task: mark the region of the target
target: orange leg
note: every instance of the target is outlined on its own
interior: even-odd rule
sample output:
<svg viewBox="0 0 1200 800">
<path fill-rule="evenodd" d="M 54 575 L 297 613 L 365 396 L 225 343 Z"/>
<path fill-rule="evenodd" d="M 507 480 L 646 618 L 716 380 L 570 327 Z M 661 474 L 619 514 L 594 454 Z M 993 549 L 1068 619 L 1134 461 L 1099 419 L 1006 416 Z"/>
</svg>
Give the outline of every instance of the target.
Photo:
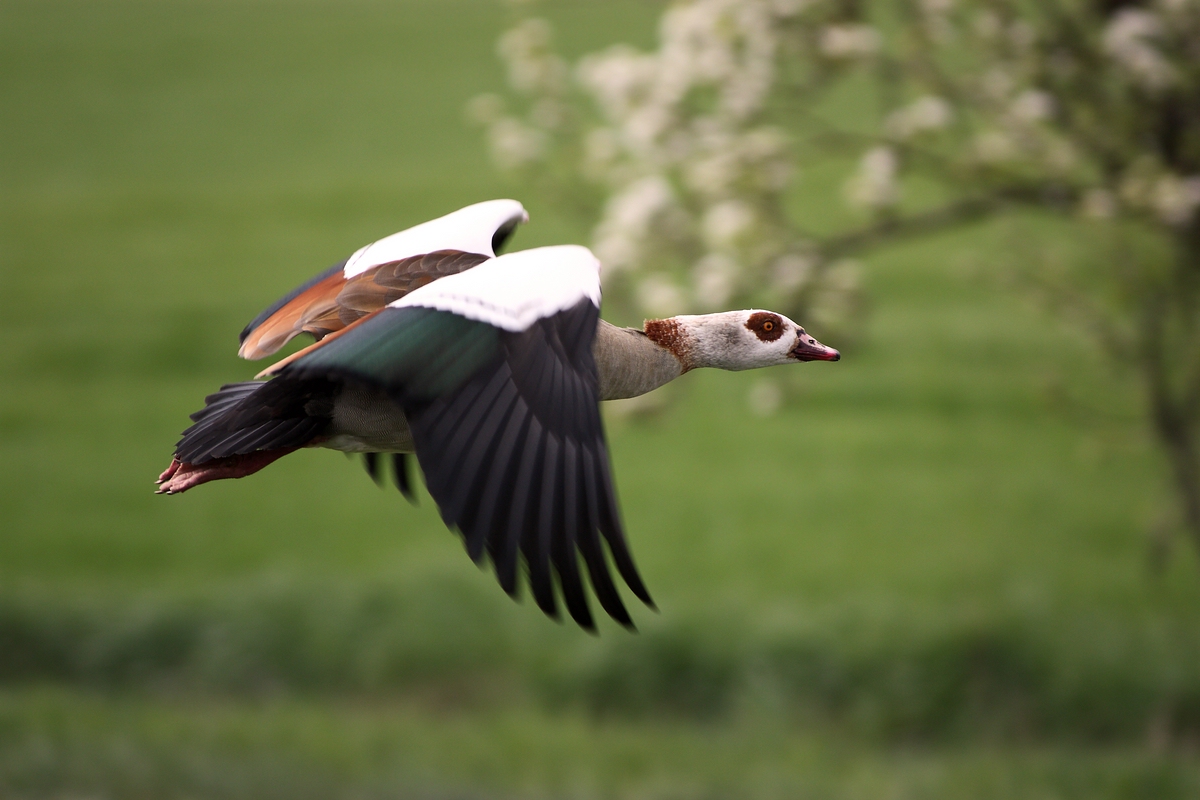
<svg viewBox="0 0 1200 800">
<path fill-rule="evenodd" d="M 211 460 L 199 465 L 190 464 L 173 459 L 172 464 L 159 476 L 157 494 L 177 494 L 193 487 L 213 480 L 239 478 L 252 474 L 264 468 L 276 460 L 300 448 L 292 447 L 273 450 L 261 451 Z"/>
</svg>

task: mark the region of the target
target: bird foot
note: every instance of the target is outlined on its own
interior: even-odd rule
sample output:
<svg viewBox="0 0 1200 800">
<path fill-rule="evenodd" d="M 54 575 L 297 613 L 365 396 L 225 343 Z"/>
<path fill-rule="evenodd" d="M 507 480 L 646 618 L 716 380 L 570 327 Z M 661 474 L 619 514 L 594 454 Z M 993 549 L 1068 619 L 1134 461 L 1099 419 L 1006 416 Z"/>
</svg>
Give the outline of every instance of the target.
<svg viewBox="0 0 1200 800">
<path fill-rule="evenodd" d="M 166 470 L 162 473 L 160 475 L 156 482 L 157 484 L 161 484 L 169 480 L 184 465 L 177 458 L 173 458 L 172 462 Z"/>
<path fill-rule="evenodd" d="M 293 447 L 225 457 L 208 461 L 202 464 L 196 465 L 174 459 L 169 467 L 158 477 L 156 494 L 178 494 L 196 486 L 213 480 L 241 478 L 259 471 L 279 458 L 292 452 L 298 448 Z"/>
</svg>

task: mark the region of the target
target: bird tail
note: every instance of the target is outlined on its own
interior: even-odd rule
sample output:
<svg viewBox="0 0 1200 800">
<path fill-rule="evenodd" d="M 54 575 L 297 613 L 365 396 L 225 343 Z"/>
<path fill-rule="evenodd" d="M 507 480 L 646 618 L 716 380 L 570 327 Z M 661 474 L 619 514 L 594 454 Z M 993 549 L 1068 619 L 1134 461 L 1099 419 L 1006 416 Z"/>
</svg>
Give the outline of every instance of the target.
<svg viewBox="0 0 1200 800">
<path fill-rule="evenodd" d="M 322 433 L 330 421 L 333 404 L 333 386 L 326 381 L 276 379 L 268 381 L 252 381 L 225 385 L 217 392 L 206 397 L 204 408 L 191 415 L 194 424 L 184 431 L 175 451 L 176 458 L 184 463 L 201 464 L 211 460 L 261 451 L 301 447 Z"/>
<path fill-rule="evenodd" d="M 190 416 L 194 423 L 185 430 L 176 446 L 172 465 L 159 477 L 160 493 L 175 493 L 210 480 L 239 477 L 255 472 L 280 457 L 310 443 L 324 432 L 331 419 L 335 386 L 326 381 L 278 378 L 270 381 L 251 381 L 225 385 L 205 399 L 205 407 Z"/>
</svg>

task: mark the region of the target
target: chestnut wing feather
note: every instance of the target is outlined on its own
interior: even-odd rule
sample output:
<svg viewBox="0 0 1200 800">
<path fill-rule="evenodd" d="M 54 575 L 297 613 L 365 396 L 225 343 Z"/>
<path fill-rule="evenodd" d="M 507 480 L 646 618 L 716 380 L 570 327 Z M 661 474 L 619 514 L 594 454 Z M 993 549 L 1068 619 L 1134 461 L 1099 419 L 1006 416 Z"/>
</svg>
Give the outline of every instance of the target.
<svg viewBox="0 0 1200 800">
<path fill-rule="evenodd" d="M 344 261 L 331 267 L 291 292 L 260 314 L 240 334 L 241 348 L 239 353 L 243 358 L 258 359 L 276 352 L 296 335 L 308 333 L 318 340 L 331 333 L 342 329 L 370 313 L 378 310 L 416 289 L 442 277 L 464 271 L 487 260 L 488 256 L 456 250 L 440 250 L 378 265 L 347 280 L 344 276 Z"/>
</svg>

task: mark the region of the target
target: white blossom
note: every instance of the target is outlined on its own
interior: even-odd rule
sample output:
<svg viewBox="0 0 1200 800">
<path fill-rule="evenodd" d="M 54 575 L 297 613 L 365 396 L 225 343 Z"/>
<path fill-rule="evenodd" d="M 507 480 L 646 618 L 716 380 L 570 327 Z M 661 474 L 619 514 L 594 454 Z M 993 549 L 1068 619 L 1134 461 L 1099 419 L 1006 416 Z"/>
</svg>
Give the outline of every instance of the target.
<svg viewBox="0 0 1200 800">
<path fill-rule="evenodd" d="M 956 0 L 921 0 L 920 5 L 923 12 L 927 14 L 947 14 L 953 7 Z"/>
<path fill-rule="evenodd" d="M 861 281 L 862 263 L 856 259 L 844 258 L 833 263 L 830 267 L 827 274 L 827 287 L 831 290 L 845 292 L 854 292 L 859 286 Z"/>
<path fill-rule="evenodd" d="M 846 185 L 846 197 L 852 205 L 872 209 L 884 208 L 895 204 L 899 198 L 899 190 L 895 180 L 899 163 L 893 150 L 885 146 L 877 146 L 868 151 L 861 159 L 857 171 Z"/>
<path fill-rule="evenodd" d="M 663 159 L 658 157 L 659 149 L 657 145 L 671 126 L 674 119 L 669 108 L 659 105 L 647 105 L 630 114 L 625 120 L 621 130 L 625 145 L 635 153 L 647 159 L 656 166 L 663 164 Z"/>
<path fill-rule="evenodd" d="M 839 318 L 844 319 L 852 314 L 860 286 L 861 263 L 853 259 L 840 259 L 828 267 L 821 283 L 814 294 L 811 315 L 814 325 L 833 325 Z"/>
<path fill-rule="evenodd" d="M 589 131 L 583 141 L 583 159 L 581 167 L 585 176 L 598 182 L 604 182 L 616 168 L 621 155 L 621 148 L 615 131 L 607 127 L 598 127 Z"/>
<path fill-rule="evenodd" d="M 1076 148 L 1067 140 L 1059 138 L 1053 138 L 1043 144 L 1043 161 L 1048 168 L 1056 174 L 1066 173 L 1077 165 L 1079 160 Z"/>
<path fill-rule="evenodd" d="M 748 171 L 761 188 L 772 191 L 781 191 L 785 189 L 795 173 L 790 154 L 788 137 L 778 127 L 766 126 L 750 130 L 738 140 L 741 155 Z"/>
<path fill-rule="evenodd" d="M 641 257 L 641 242 L 634 237 L 609 225 L 605 225 L 602 220 L 593 234 L 592 248 L 606 273 L 633 270 L 638 264 Z"/>
<path fill-rule="evenodd" d="M 690 3 L 673 6 L 664 14 L 660 27 L 661 42 L 655 96 L 659 102 L 671 105 L 681 102 L 694 87 L 711 86 L 718 90 L 722 111 L 742 119 L 760 109 L 774 78 L 775 29 L 772 24 L 773 13 L 770 5 L 759 0 L 698 0 Z"/>
<path fill-rule="evenodd" d="M 1028 123 L 1046 120 L 1055 112 L 1055 102 L 1053 96 L 1047 92 L 1035 89 L 1027 89 L 1019 94 L 1010 105 L 1010 115 L 1019 121 Z"/>
<path fill-rule="evenodd" d="M 553 130 L 561 126 L 564 116 L 564 109 L 562 103 L 555 98 L 543 97 L 536 102 L 530 112 L 530 120 L 538 127 L 545 130 Z"/>
<path fill-rule="evenodd" d="M 852 59 L 869 57 L 878 52 L 882 44 L 882 37 L 876 29 L 868 25 L 858 24 L 827 25 L 821 32 L 818 46 L 821 53 L 830 59 Z"/>
<path fill-rule="evenodd" d="M 740 174 L 740 166 L 736 154 L 729 150 L 711 150 L 687 160 L 683 165 L 683 175 L 686 186 L 702 195 L 711 196 L 725 195 L 730 190 Z"/>
<path fill-rule="evenodd" d="M 1196 4 L 1196 0 L 1159 0 L 1158 4 L 1163 10 L 1169 14 L 1178 14 L 1185 13 L 1190 7 L 1195 8 Z"/>
<path fill-rule="evenodd" d="M 786 185 L 793 172 L 787 138 L 778 128 L 766 126 L 743 131 L 732 130 L 712 120 L 701 120 L 693 127 L 688 143 L 673 148 L 678 155 L 685 185 L 700 194 L 708 197 L 719 198 L 737 190 L 737 186 L 765 191 L 778 191 Z"/>
<path fill-rule="evenodd" d="M 541 131 L 527 125 L 513 117 L 503 117 L 494 121 L 488 128 L 489 143 L 493 159 L 504 168 L 514 169 L 538 160 L 546 153 L 546 135 Z"/>
<path fill-rule="evenodd" d="M 1123 8 L 1115 13 L 1104 30 L 1103 41 L 1105 52 L 1129 73 L 1131 77 L 1145 88 L 1152 91 L 1162 89 L 1174 82 L 1176 78 L 1176 71 L 1155 45 L 1164 37 L 1164 28 L 1161 18 L 1153 12 L 1135 8 Z"/>
<path fill-rule="evenodd" d="M 497 52 L 508 68 L 508 83 L 517 91 L 527 94 L 543 91 L 560 92 L 564 88 L 567 71 L 565 62 L 548 50 L 554 34 L 548 21 L 538 18 L 529 18 L 503 34 L 497 44 Z"/>
<path fill-rule="evenodd" d="M 1121 177 L 1117 188 L 1121 201 L 1126 205 L 1132 208 L 1144 208 L 1152 203 L 1153 189 L 1159 175 L 1159 167 L 1152 158 L 1146 156 L 1133 163 Z"/>
<path fill-rule="evenodd" d="M 1086 191 L 1082 197 L 1080 210 L 1084 217 L 1095 219 L 1109 219 L 1116 215 L 1118 208 L 1116 199 L 1110 190 L 1102 188 L 1094 188 Z"/>
<path fill-rule="evenodd" d="M 1012 160 L 1019 155 L 1019 149 L 1017 144 L 1008 132 L 997 130 L 988 130 L 976 135 L 973 144 L 974 155 L 980 162 L 994 164 Z"/>
<path fill-rule="evenodd" d="M 975 15 L 972 27 L 978 37 L 985 39 L 993 39 L 1000 33 L 1002 26 L 1000 18 L 992 10 L 984 10 Z"/>
<path fill-rule="evenodd" d="M 774 262 L 770 275 L 771 287 L 777 292 L 785 296 L 790 295 L 810 281 L 817 260 L 812 256 L 798 253 L 789 253 L 780 257 Z"/>
<path fill-rule="evenodd" d="M 1189 222 L 1200 203 L 1200 175 L 1184 178 L 1174 175 L 1164 175 L 1155 183 L 1151 198 L 1152 205 L 1163 221 L 1169 225 L 1178 226 Z"/>
<path fill-rule="evenodd" d="M 654 317 L 664 318 L 676 315 L 687 309 L 688 305 L 683 291 L 672 280 L 660 273 L 653 273 L 641 280 L 637 287 L 637 300 L 644 313 Z"/>
<path fill-rule="evenodd" d="M 984 98 L 996 101 L 1002 101 L 1009 97 L 1015 86 L 1015 81 L 1009 71 L 998 65 L 988 70 L 983 76 L 980 85 Z"/>
<path fill-rule="evenodd" d="M 659 214 L 674 203 L 674 196 L 670 185 L 662 176 L 652 175 L 631 184 L 611 200 L 607 216 L 620 224 L 630 227 L 645 227 Z"/>
<path fill-rule="evenodd" d="M 603 217 L 594 234 L 594 248 L 599 259 L 610 270 L 630 269 L 639 265 L 643 243 L 663 221 L 675 204 L 674 195 L 669 184 L 662 176 L 654 175 L 645 177 L 630 184 L 609 199 Z"/>
<path fill-rule="evenodd" d="M 491 124 L 501 117 L 505 110 L 505 103 L 501 97 L 493 93 L 488 93 L 475 96 L 469 100 L 465 111 L 467 119 L 477 124 L 484 125 Z"/>
<path fill-rule="evenodd" d="M 693 267 L 692 274 L 695 290 L 695 307 L 704 310 L 724 309 L 736 289 L 737 277 L 741 270 L 739 265 L 732 257 L 719 253 L 709 253 L 698 261 Z"/>
<path fill-rule="evenodd" d="M 566 166 L 601 188 L 607 198 L 592 244 L 607 272 L 616 272 L 614 299 L 631 289 L 633 301 L 655 317 L 770 299 L 815 327 L 843 322 L 857 311 L 860 282 L 857 261 L 824 262 L 820 248 L 801 239 L 794 200 L 795 151 L 790 133 L 763 125 L 768 118 L 793 125 L 819 150 L 826 141 L 851 146 L 869 136 L 844 191 L 849 203 L 879 213 L 900 203 L 901 167 L 938 181 L 943 189 L 922 194 L 931 204 L 1007 188 L 1044 189 L 1047 201 L 1114 169 L 1119 177 L 1080 192 L 1077 213 L 1088 219 L 1141 216 L 1163 228 L 1200 225 L 1200 177 L 1173 163 L 1174 154 L 1146 146 L 1157 118 L 1155 93 L 1179 85 L 1178 97 L 1193 96 L 1200 62 L 1200 0 L 1158 0 L 1120 7 L 1097 24 L 1071 7 L 1064 22 L 1041 14 L 1036 3 L 916 0 L 917 18 L 888 18 L 887 75 L 870 78 L 884 109 L 854 116 L 844 105 L 825 119 L 821 90 L 839 97 L 844 69 L 882 54 L 886 39 L 866 21 L 876 18 L 874 5 L 813 0 L 675 0 L 664 5 L 657 45 L 646 53 L 622 44 L 582 58 L 572 73 L 552 49 L 552 29 L 544 20 L 526 20 L 502 37 L 499 45 L 516 111 L 492 95 L 472 99 L 466 114 L 487 129 L 494 161 L 502 166 L 549 167 L 535 174 L 555 179 L 564 172 L 549 156 L 579 160 Z M 773 414 L 784 398 L 778 383 L 755 383 L 747 400 L 756 413 Z M 818 126 L 793 114 L 796 103 L 813 98 Z M 1045 88 L 1085 86 L 1090 90 L 1055 95 Z M 576 106 L 575 92 L 589 101 Z"/>
<path fill-rule="evenodd" d="M 527 18 L 501 35 L 497 42 L 497 53 L 504 59 L 547 48 L 553 37 L 553 31 L 551 26 L 546 20 L 539 18 Z"/>
<path fill-rule="evenodd" d="M 809 6 L 812 0 L 769 0 L 769 7 L 779 18 L 785 18 L 793 16 L 801 12 Z"/>
<path fill-rule="evenodd" d="M 721 35 L 720 29 L 728 10 L 724 3 L 709 1 L 675 5 L 664 13 L 660 26 L 661 49 L 660 56 L 663 68 L 670 74 L 662 76 L 669 95 L 675 97 L 681 96 L 692 83 L 716 83 L 725 78 L 735 67 L 735 56 L 728 33 Z"/>
<path fill-rule="evenodd" d="M 617 124 L 626 117 L 632 109 L 646 102 L 659 68 L 657 58 L 643 54 L 628 45 L 616 45 L 601 52 L 583 57 L 576 70 L 577 79 L 591 94 L 608 120 Z"/>
<path fill-rule="evenodd" d="M 711 249 L 733 249 L 745 234 L 754 227 L 756 216 L 752 208 L 746 202 L 739 200 L 728 200 L 710 207 L 703 218 L 703 236 L 706 243 Z"/>
<path fill-rule="evenodd" d="M 956 0 L 921 0 L 920 5 L 923 16 L 924 28 L 931 39 L 937 42 L 948 42 L 954 40 L 957 34 L 957 30 L 951 20 L 950 15 Z"/>
<path fill-rule="evenodd" d="M 1033 26 L 1024 20 L 1016 20 L 1010 25 L 1008 33 L 1009 40 L 1017 50 L 1028 50 L 1036 42 L 1037 34 Z"/>
<path fill-rule="evenodd" d="M 884 129 L 892 137 L 903 140 L 924 132 L 940 130 L 948 126 L 953 118 L 953 110 L 949 103 L 940 97 L 930 95 L 926 95 L 891 113 L 884 122 Z"/>
<path fill-rule="evenodd" d="M 670 306 L 663 298 L 708 308 L 713 298 L 728 298 L 739 289 L 741 271 L 763 272 L 787 243 L 787 234 L 776 221 L 767 226 L 755 212 L 761 203 L 786 188 L 793 173 L 789 138 L 778 128 L 748 124 L 760 111 L 775 81 L 777 20 L 800 11 L 805 3 L 782 0 L 693 0 L 671 6 L 661 20 L 658 49 L 647 54 L 622 44 L 583 58 L 576 69 L 578 84 L 595 102 L 606 124 L 587 133 L 583 141 L 583 174 L 610 187 L 611 196 L 593 237 L 593 246 L 608 270 L 646 270 L 654 266 L 646 261 L 683 244 L 700 253 L 689 273 L 691 290 L 676 297 L 674 282 L 656 279 L 635 291 L 645 307 Z M 678 200 L 703 209 L 700 220 L 693 221 Z M 700 114 L 691 101 L 697 94 L 710 102 Z M 685 197 L 675 198 L 674 182 Z"/>
</svg>

